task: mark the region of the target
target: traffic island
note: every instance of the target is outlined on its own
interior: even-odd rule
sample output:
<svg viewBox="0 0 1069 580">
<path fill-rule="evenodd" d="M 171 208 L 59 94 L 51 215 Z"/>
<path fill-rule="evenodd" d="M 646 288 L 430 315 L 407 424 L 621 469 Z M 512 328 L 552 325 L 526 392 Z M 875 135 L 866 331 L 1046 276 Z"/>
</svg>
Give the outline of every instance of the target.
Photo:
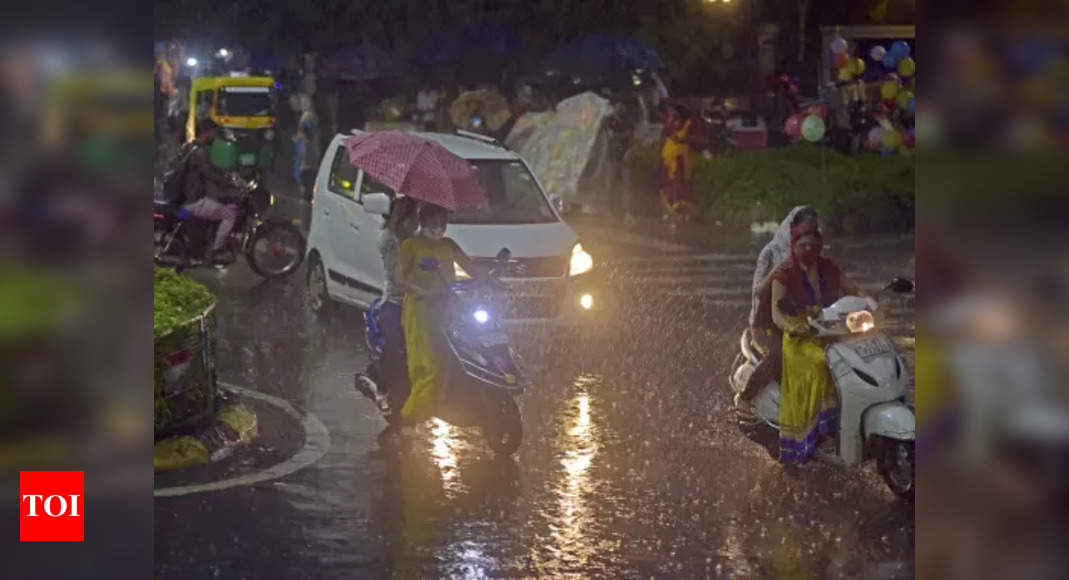
<svg viewBox="0 0 1069 580">
<path fill-rule="evenodd" d="M 257 415 L 234 396 L 223 393 L 217 387 L 214 359 L 216 349 L 215 322 L 215 298 L 206 287 L 169 269 L 156 267 L 154 277 L 154 470 L 165 471 L 218 461 L 230 456 L 237 446 L 251 442 L 258 434 Z"/>
</svg>

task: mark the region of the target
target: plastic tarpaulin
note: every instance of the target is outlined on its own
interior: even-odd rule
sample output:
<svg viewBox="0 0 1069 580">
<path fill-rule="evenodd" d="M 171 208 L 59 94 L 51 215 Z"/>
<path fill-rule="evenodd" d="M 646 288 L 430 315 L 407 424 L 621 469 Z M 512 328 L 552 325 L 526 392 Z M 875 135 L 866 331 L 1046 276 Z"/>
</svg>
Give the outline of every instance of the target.
<svg viewBox="0 0 1069 580">
<path fill-rule="evenodd" d="M 561 101 L 553 113 L 530 113 L 518 119 L 506 140 L 506 144 L 526 160 L 547 192 L 570 202 L 589 202 L 596 192 L 589 184 L 600 179 L 605 161 L 605 146 L 601 131 L 602 123 L 611 112 L 609 101 L 593 93 L 588 92 Z"/>
</svg>

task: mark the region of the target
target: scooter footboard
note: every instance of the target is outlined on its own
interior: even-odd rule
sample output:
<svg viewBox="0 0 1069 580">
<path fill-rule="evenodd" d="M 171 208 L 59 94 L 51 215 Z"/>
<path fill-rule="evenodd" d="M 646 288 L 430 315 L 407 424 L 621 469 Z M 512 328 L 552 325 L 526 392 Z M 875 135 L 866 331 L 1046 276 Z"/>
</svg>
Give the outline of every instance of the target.
<svg viewBox="0 0 1069 580">
<path fill-rule="evenodd" d="M 866 410 L 863 421 L 863 432 L 866 440 L 873 435 L 878 435 L 897 440 L 916 440 L 916 425 L 915 416 L 912 410 L 902 403 L 897 401 L 892 401 L 874 405 Z"/>
</svg>

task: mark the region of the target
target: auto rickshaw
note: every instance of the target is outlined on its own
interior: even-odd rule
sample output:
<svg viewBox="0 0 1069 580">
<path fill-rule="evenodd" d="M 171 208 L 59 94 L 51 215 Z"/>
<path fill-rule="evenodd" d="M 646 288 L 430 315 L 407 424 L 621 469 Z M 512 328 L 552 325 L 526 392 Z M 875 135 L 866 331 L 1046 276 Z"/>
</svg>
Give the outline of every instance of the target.
<svg viewBox="0 0 1069 580">
<path fill-rule="evenodd" d="M 225 170 L 235 170 L 246 177 L 258 177 L 270 167 L 274 156 L 275 121 L 275 80 L 270 77 L 242 76 L 204 77 L 193 79 L 190 90 L 190 104 L 186 130 L 187 142 L 195 139 L 195 128 L 198 120 L 210 117 L 220 128 L 220 138 L 212 146 L 211 157 L 214 163 Z"/>
</svg>

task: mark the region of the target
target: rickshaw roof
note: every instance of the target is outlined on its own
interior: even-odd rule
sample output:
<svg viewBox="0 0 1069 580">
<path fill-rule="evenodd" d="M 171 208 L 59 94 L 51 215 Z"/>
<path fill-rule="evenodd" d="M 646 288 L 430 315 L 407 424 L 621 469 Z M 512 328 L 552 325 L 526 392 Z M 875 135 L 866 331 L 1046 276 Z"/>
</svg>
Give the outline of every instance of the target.
<svg viewBox="0 0 1069 580">
<path fill-rule="evenodd" d="M 194 80 L 192 86 L 193 90 L 211 89 L 229 86 L 241 86 L 274 87 L 275 81 L 272 77 L 256 76 L 226 76 L 224 77 L 201 77 Z"/>
</svg>

